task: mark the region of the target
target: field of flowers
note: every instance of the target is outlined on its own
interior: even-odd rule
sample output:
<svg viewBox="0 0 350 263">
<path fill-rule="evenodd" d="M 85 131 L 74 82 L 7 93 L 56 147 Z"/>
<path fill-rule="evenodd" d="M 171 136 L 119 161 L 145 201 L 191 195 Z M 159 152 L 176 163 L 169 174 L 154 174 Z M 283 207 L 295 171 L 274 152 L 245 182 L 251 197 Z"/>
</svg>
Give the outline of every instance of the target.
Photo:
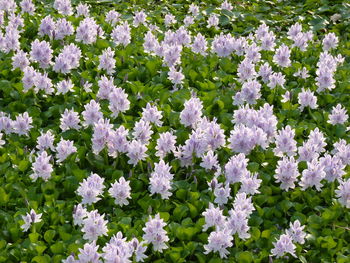
<svg viewBox="0 0 350 263">
<path fill-rule="evenodd" d="M 348 115 L 350 111 L 350 3 L 343 0 L 197 1 L 69 1 L 0 0 L 0 262 L 72 263 L 185 262 L 213 263 L 228 262 L 248 263 L 253 262 L 350 262 L 350 132 Z"/>
</svg>

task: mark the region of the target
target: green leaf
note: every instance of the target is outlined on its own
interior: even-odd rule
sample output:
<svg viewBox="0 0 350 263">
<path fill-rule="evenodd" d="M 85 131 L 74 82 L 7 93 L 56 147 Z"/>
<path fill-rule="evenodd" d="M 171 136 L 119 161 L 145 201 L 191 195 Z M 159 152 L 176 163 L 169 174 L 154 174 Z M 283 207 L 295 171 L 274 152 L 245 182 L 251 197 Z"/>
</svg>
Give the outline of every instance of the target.
<svg viewBox="0 0 350 263">
<path fill-rule="evenodd" d="M 29 238 L 32 243 L 36 243 L 39 237 L 39 234 L 37 233 L 31 233 L 30 235 L 29 233 Z"/>
<path fill-rule="evenodd" d="M 47 255 L 43 256 L 35 256 L 32 260 L 31 262 L 42 263 L 47 263 L 51 262 L 50 259 L 51 258 Z"/>
<path fill-rule="evenodd" d="M 59 243 L 53 244 L 54 245 L 50 246 L 50 251 L 51 249 L 52 253 L 57 254 L 62 254 L 64 251 L 64 246 L 62 242 L 57 242 Z"/>
<path fill-rule="evenodd" d="M 177 207 L 176 207 L 173 212 L 173 213 L 175 220 L 179 221 L 188 213 L 189 209 L 186 205 L 182 205 Z"/>
<path fill-rule="evenodd" d="M 238 253 L 235 256 L 238 262 L 241 263 L 248 263 L 253 262 L 253 257 L 251 253 L 247 251 L 242 252 Z"/>
<path fill-rule="evenodd" d="M 48 243 L 52 243 L 51 242 L 56 234 L 56 231 L 54 230 L 47 230 L 44 235 L 45 242 L 46 240 Z"/>
<path fill-rule="evenodd" d="M 0 188 L 0 205 L 4 205 L 9 202 L 9 196 L 1 186 Z"/>
</svg>

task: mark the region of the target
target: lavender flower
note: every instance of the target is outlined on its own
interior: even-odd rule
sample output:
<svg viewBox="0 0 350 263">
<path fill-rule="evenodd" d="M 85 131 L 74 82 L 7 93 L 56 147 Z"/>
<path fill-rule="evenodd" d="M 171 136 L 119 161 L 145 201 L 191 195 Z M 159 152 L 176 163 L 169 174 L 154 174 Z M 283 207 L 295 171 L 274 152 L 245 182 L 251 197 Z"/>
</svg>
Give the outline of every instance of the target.
<svg viewBox="0 0 350 263">
<path fill-rule="evenodd" d="M 261 85 L 258 81 L 254 80 L 247 80 L 249 81 L 243 83 L 242 88 L 242 90 L 236 94 L 233 98 L 234 102 L 234 105 L 239 105 L 244 103 L 245 101 L 249 104 L 256 104 L 256 100 L 260 98 L 261 96 L 260 89 L 261 91 Z"/>
<path fill-rule="evenodd" d="M 252 174 L 249 172 L 243 175 L 241 179 L 241 187 L 239 191 L 239 192 L 253 195 L 257 193 L 260 193 L 259 190 L 258 190 L 262 181 L 262 180 L 257 178 L 258 174 L 254 173 L 255 174 Z"/>
<path fill-rule="evenodd" d="M 326 174 L 325 179 L 330 182 L 332 182 L 335 180 L 341 180 L 342 177 L 345 173 L 344 169 L 345 165 L 343 164 L 341 159 L 337 156 L 332 156 L 328 154 L 325 154 L 324 157 L 320 157 L 320 164 L 324 166 L 324 170 Z"/>
<path fill-rule="evenodd" d="M 232 4 L 226 0 L 221 4 L 220 9 L 222 10 L 226 10 L 231 11 L 233 8 Z"/>
<path fill-rule="evenodd" d="M 115 26 L 120 20 L 120 16 L 121 16 L 118 12 L 114 10 L 110 10 L 106 15 L 105 21 L 109 23 L 113 26 Z"/>
<path fill-rule="evenodd" d="M 143 239 L 144 239 L 146 243 L 152 243 L 154 252 L 155 251 L 157 251 L 161 252 L 168 247 L 166 244 L 169 240 L 167 233 L 163 228 L 166 226 L 166 223 L 161 219 L 159 214 L 156 214 L 154 218 L 150 216 L 148 221 L 145 226 L 142 230 L 144 231 Z"/>
<path fill-rule="evenodd" d="M 107 226 L 108 220 L 107 222 L 104 218 L 104 213 L 101 217 L 97 210 L 94 210 L 90 212 L 89 211 L 87 216 L 83 221 L 83 226 L 81 230 L 83 232 L 84 232 L 83 238 L 86 240 L 93 241 L 98 239 L 98 237 L 105 235 L 106 237 L 108 231 Z"/>
<path fill-rule="evenodd" d="M 73 221 L 74 225 L 82 226 L 84 221 L 83 221 L 86 217 L 88 214 L 87 210 L 81 205 L 83 204 L 79 204 L 75 206 L 74 205 L 73 217 Z"/>
<path fill-rule="evenodd" d="M 269 82 L 269 78 L 272 73 L 272 69 L 268 62 L 265 62 L 264 64 L 260 66 L 258 74 L 259 74 L 259 75 L 262 79 L 264 83 L 268 83 Z"/>
<path fill-rule="evenodd" d="M 28 136 L 28 133 L 33 126 L 31 125 L 32 123 L 32 119 L 27 112 L 22 113 L 24 114 L 19 114 L 16 118 L 12 123 L 12 126 L 13 132 L 19 135 L 24 135 Z"/>
<path fill-rule="evenodd" d="M 103 258 L 105 263 L 124 262 L 131 262 L 130 259 L 133 253 L 133 248 L 131 244 L 127 242 L 126 243 L 126 238 L 122 238 L 124 237 L 120 231 L 115 235 L 110 239 L 110 240 L 103 248 Z"/>
<path fill-rule="evenodd" d="M 56 30 L 54 31 L 55 33 L 54 35 L 55 39 L 59 39 L 59 40 L 63 39 L 67 36 L 73 35 L 74 31 L 74 29 L 72 23 L 63 18 L 64 19 L 59 19 L 56 23 Z"/>
<path fill-rule="evenodd" d="M 31 43 L 31 50 L 30 55 L 32 60 L 39 63 L 41 68 L 47 68 L 49 65 L 51 61 L 52 57 L 52 50 L 49 43 L 43 40 L 44 41 L 40 41 L 37 39 Z"/>
<path fill-rule="evenodd" d="M 291 237 L 290 236 L 286 234 L 282 234 L 277 241 L 278 242 L 273 242 L 274 246 L 274 247 L 271 251 L 271 252 L 273 256 L 277 256 L 277 258 L 282 257 L 285 253 L 289 253 L 290 254 L 294 257 L 296 257 L 295 252 L 295 250 L 296 246 L 291 242 L 293 241 Z"/>
<path fill-rule="evenodd" d="M 13 70 L 17 68 L 18 68 L 22 71 L 24 71 L 25 68 L 29 66 L 30 63 L 28 58 L 28 54 L 22 50 L 18 50 L 17 53 L 12 56 L 12 66 Z"/>
<path fill-rule="evenodd" d="M 298 71 L 293 74 L 293 76 L 302 78 L 303 79 L 307 79 L 310 75 L 309 76 L 308 71 L 306 67 L 301 68 L 303 69 L 298 69 Z"/>
<path fill-rule="evenodd" d="M 203 107 L 202 103 L 199 98 L 193 97 L 189 100 L 184 103 L 185 108 L 181 111 L 180 116 L 180 123 L 186 126 L 191 126 L 193 127 L 200 119 L 202 115 L 202 111 Z"/>
<path fill-rule="evenodd" d="M 87 17 L 83 20 L 81 21 L 77 29 L 76 30 L 76 41 L 81 42 L 85 44 L 91 44 L 95 42 L 97 38 L 98 33 L 98 29 L 99 27 L 96 23 L 94 19 L 89 17 Z"/>
<path fill-rule="evenodd" d="M 28 213 L 24 216 L 22 216 L 23 221 L 24 219 L 24 224 L 20 226 L 23 230 L 23 232 L 27 232 L 32 224 L 41 222 L 42 220 L 41 218 L 42 214 L 38 214 L 34 211 L 36 210 L 31 209 L 30 213 Z"/>
<path fill-rule="evenodd" d="M 104 183 L 104 178 L 101 178 L 99 175 L 92 173 L 91 174 L 88 178 L 83 180 L 80 184 L 77 190 L 77 194 L 82 197 L 82 205 L 86 204 L 90 205 L 94 203 L 95 203 L 101 199 L 99 196 L 101 196 L 105 187 L 103 183 Z"/>
<path fill-rule="evenodd" d="M 110 123 L 109 119 L 102 119 L 102 118 L 96 123 L 94 123 L 94 127 L 92 139 L 92 145 L 93 153 L 98 155 L 100 151 L 105 147 L 107 143 L 113 127 Z"/>
<path fill-rule="evenodd" d="M 54 21 L 50 15 L 49 15 L 45 17 L 41 20 L 41 23 L 39 27 L 39 33 L 37 33 L 41 36 L 48 35 L 50 37 L 52 37 L 56 26 Z"/>
<path fill-rule="evenodd" d="M 251 128 L 247 127 L 246 126 L 242 124 L 237 124 L 239 125 L 235 125 L 234 130 L 231 130 L 230 134 L 229 143 L 229 148 L 234 152 L 248 154 L 256 147 L 254 146 L 260 145 L 264 149 L 267 145 L 267 138 L 266 134 L 262 129 L 255 126 Z"/>
<path fill-rule="evenodd" d="M 174 15 L 170 14 L 166 14 L 164 18 L 164 22 L 166 26 L 169 26 L 176 23 L 176 20 Z"/>
<path fill-rule="evenodd" d="M 129 164 L 133 164 L 134 166 L 140 161 L 145 160 L 146 156 L 147 158 L 146 150 L 147 152 L 147 147 L 141 142 L 137 140 L 132 140 L 134 141 L 131 141 L 128 147 L 128 149 L 127 156 L 130 158 L 128 162 Z"/>
<path fill-rule="evenodd" d="M 274 150 L 275 155 L 281 157 L 285 153 L 289 156 L 294 156 L 297 149 L 296 145 L 296 141 L 294 139 L 295 134 L 295 130 L 293 129 L 288 125 L 286 127 L 279 131 L 277 136 L 275 137 L 276 141 L 276 147 Z"/>
<path fill-rule="evenodd" d="M 162 125 L 162 120 L 161 122 L 162 116 L 162 112 L 158 110 L 156 105 L 153 106 L 152 107 L 150 103 L 147 103 L 146 108 L 143 108 L 142 117 L 143 120 L 150 123 L 154 123 L 156 126 L 161 127 Z"/>
<path fill-rule="evenodd" d="M 302 92 L 301 91 L 298 95 L 298 102 L 300 105 L 300 111 L 304 111 L 302 110 L 306 107 L 310 107 L 311 109 L 315 109 L 318 107 L 317 102 L 317 98 L 314 94 L 314 93 L 309 90 L 305 90 L 303 87 Z"/>
<path fill-rule="evenodd" d="M 317 191 L 321 191 L 321 187 L 324 186 L 320 183 L 324 178 L 326 174 L 324 170 L 324 166 L 316 159 L 315 159 L 310 162 L 307 163 L 308 167 L 307 169 L 303 170 L 301 179 L 300 184 L 303 190 L 304 190 L 310 187 L 315 186 L 315 187 Z"/>
<path fill-rule="evenodd" d="M 200 55 L 206 56 L 206 50 L 208 49 L 207 44 L 207 42 L 205 38 L 202 34 L 198 33 L 194 39 L 193 44 L 191 46 L 192 51 L 197 54 L 202 54 Z"/>
<path fill-rule="evenodd" d="M 231 234 L 238 234 L 239 238 L 244 239 L 250 238 L 250 234 L 248 233 L 249 229 L 248 222 L 247 214 L 243 211 L 235 208 L 236 209 L 231 209 L 229 212 L 230 216 L 227 221 L 226 226 L 228 230 L 229 230 Z"/>
<path fill-rule="evenodd" d="M 41 134 L 37 139 L 37 143 L 36 147 L 39 151 L 43 151 L 47 149 L 51 149 L 52 152 L 53 150 L 54 152 L 55 148 L 53 144 L 55 138 L 54 137 L 54 136 L 50 130 L 49 130 L 45 133 L 42 132 Z"/>
<path fill-rule="evenodd" d="M 246 159 L 244 153 L 239 154 L 231 157 L 227 164 L 225 166 L 225 172 L 226 182 L 232 184 L 237 183 L 235 182 L 240 182 L 243 176 L 247 173 L 248 173 L 247 167 L 248 163 L 248 159 Z"/>
<path fill-rule="evenodd" d="M 72 6 L 71 5 L 71 1 L 69 0 L 55 0 L 54 3 L 54 7 L 58 12 L 59 13 L 63 15 L 68 15 L 68 16 L 73 14 Z"/>
<path fill-rule="evenodd" d="M 134 16 L 133 24 L 136 28 L 137 27 L 141 24 L 145 25 L 146 23 L 146 19 L 147 17 L 145 13 L 143 12 L 145 11 L 138 11 L 140 12 L 136 12 Z"/>
<path fill-rule="evenodd" d="M 201 161 L 200 166 L 206 169 L 206 170 L 219 169 L 219 164 L 217 156 L 212 150 L 209 150 L 202 158 L 202 163 Z"/>
<path fill-rule="evenodd" d="M 248 80 L 254 79 L 256 76 L 255 65 L 249 59 L 245 58 L 239 65 L 237 70 L 237 74 L 241 83 Z"/>
<path fill-rule="evenodd" d="M 51 165 L 50 162 L 51 156 L 46 153 L 48 152 L 44 151 L 40 152 L 35 160 L 35 161 L 32 165 L 33 174 L 30 175 L 30 178 L 34 181 L 36 181 L 39 177 L 46 181 L 50 178 L 53 171 L 52 163 Z"/>
<path fill-rule="evenodd" d="M 122 176 L 119 180 L 112 184 L 110 189 L 108 191 L 111 196 L 115 199 L 115 204 L 121 206 L 130 204 L 129 203 L 128 198 L 130 199 L 131 198 L 130 193 L 131 195 L 131 188 L 129 185 L 130 182 L 125 180 L 124 176 L 123 178 Z"/>
<path fill-rule="evenodd" d="M 20 3 L 20 5 L 22 13 L 27 13 L 31 15 L 33 15 L 35 11 L 35 6 L 32 1 L 33 0 L 22 0 Z"/>
<path fill-rule="evenodd" d="M 233 207 L 234 205 L 234 210 L 239 210 L 244 212 L 247 218 L 248 218 L 255 209 L 252 202 L 252 197 L 247 197 L 247 194 L 243 192 L 239 193 L 237 193 L 235 197 Z"/>
<path fill-rule="evenodd" d="M 290 224 L 290 228 L 286 230 L 286 234 L 292 238 L 293 242 L 299 243 L 300 244 L 304 244 L 305 242 L 306 233 L 303 230 L 305 226 L 302 226 L 298 219 L 297 220 L 292 223 L 291 221 Z"/>
<path fill-rule="evenodd" d="M 123 45 L 125 48 L 131 41 L 131 30 L 129 25 L 127 21 L 126 20 L 123 24 L 116 26 L 113 30 L 111 34 L 113 41 L 116 45 Z"/>
<path fill-rule="evenodd" d="M 102 55 L 99 56 L 99 62 L 98 70 L 106 70 L 107 74 L 111 75 L 112 74 L 116 71 L 114 70 L 116 61 L 113 57 L 114 57 L 115 52 L 109 47 L 103 51 Z"/>
<path fill-rule="evenodd" d="M 168 73 L 168 78 L 172 83 L 172 84 L 176 85 L 180 85 L 182 84 L 185 77 L 182 72 L 181 69 L 178 71 L 174 68 L 176 67 L 170 67 L 170 71 Z"/>
<path fill-rule="evenodd" d="M 61 139 L 59 143 L 57 145 L 55 151 L 56 149 L 56 158 L 58 159 L 57 162 L 60 163 L 64 161 L 69 155 L 76 152 L 77 150 L 77 148 L 73 145 L 73 141 Z"/>
<path fill-rule="evenodd" d="M 94 124 L 98 122 L 99 120 L 103 118 L 103 115 L 101 111 L 100 104 L 94 100 L 91 100 L 88 104 L 84 105 L 85 110 L 82 113 L 82 114 L 84 121 L 84 125 L 87 126 L 91 125 L 94 126 Z"/>
<path fill-rule="evenodd" d="M 329 119 L 327 122 L 333 125 L 340 124 L 344 124 L 348 119 L 348 117 L 346 109 L 343 108 L 341 104 L 337 104 L 337 106 L 332 108 L 332 111 L 330 115 L 329 114 Z"/>
<path fill-rule="evenodd" d="M 234 50 L 234 38 L 229 34 L 224 35 L 222 32 L 220 35 L 216 35 L 213 40 L 212 43 L 211 49 L 213 53 L 217 54 L 218 57 L 228 57 Z"/>
<path fill-rule="evenodd" d="M 160 194 L 163 199 L 167 199 L 173 194 L 169 191 L 171 190 L 171 181 L 173 178 L 173 174 L 170 173 L 170 171 L 171 167 L 162 160 L 160 162 L 155 164 L 155 168 L 153 173 L 151 174 L 150 179 L 150 189 L 151 195 L 158 193 Z"/>
<path fill-rule="evenodd" d="M 66 79 L 68 80 L 63 80 L 57 83 L 57 93 L 56 93 L 57 95 L 61 94 L 65 94 L 69 92 L 73 92 L 74 91 L 73 87 L 74 89 L 74 85 L 71 80 L 72 79 Z"/>
<path fill-rule="evenodd" d="M 215 27 L 213 28 L 218 29 L 219 21 L 218 15 L 216 14 L 211 14 L 208 19 L 207 22 L 207 28 Z"/>
<path fill-rule="evenodd" d="M 232 242 L 233 238 L 229 233 L 228 231 L 224 230 L 217 230 L 212 232 L 211 232 L 208 238 L 208 244 L 203 246 L 205 250 L 204 254 L 207 254 L 211 252 L 219 252 L 220 257 L 222 258 L 226 258 L 229 253 L 227 249 L 227 248 L 232 247 L 233 243 Z"/>
<path fill-rule="evenodd" d="M 176 136 L 175 136 L 170 132 L 159 133 L 159 137 L 157 140 L 157 144 L 155 148 L 157 152 L 156 151 L 156 156 L 161 157 L 159 158 L 164 158 L 168 153 L 176 151 L 175 150 Z"/>
<path fill-rule="evenodd" d="M 214 226 L 215 227 L 219 227 L 217 228 L 223 227 L 226 220 L 226 218 L 223 214 L 223 212 L 218 206 L 216 209 L 212 203 L 209 203 L 209 208 L 206 209 L 202 214 L 205 218 L 205 223 L 203 226 L 203 231 L 205 231 L 209 228 Z"/>
<path fill-rule="evenodd" d="M 128 96 L 126 92 L 121 88 L 119 88 L 113 87 L 110 93 L 108 98 L 109 100 L 109 108 L 112 112 L 112 117 L 116 117 L 120 114 L 118 113 L 123 113 L 129 109 L 130 107 L 130 101 L 128 100 Z M 101 94 L 102 93 L 102 89 L 100 86 L 99 94 L 101 90 Z"/>
<path fill-rule="evenodd" d="M 273 59 L 274 63 L 280 66 L 281 67 L 288 67 L 291 65 L 290 56 L 290 49 L 284 44 L 282 44 L 276 51 L 274 56 Z"/>
<path fill-rule="evenodd" d="M 61 115 L 60 122 L 60 128 L 62 131 L 66 131 L 70 129 L 74 129 L 78 130 L 82 127 L 79 125 L 80 121 L 79 116 L 77 112 L 75 112 L 72 108 L 71 110 L 65 109 L 64 113 Z"/>
<path fill-rule="evenodd" d="M 69 73 L 70 73 L 71 70 L 76 68 L 79 67 L 79 63 L 81 56 L 81 50 L 73 43 L 69 45 L 64 47 L 61 53 L 56 57 L 54 67 L 53 65 L 53 70 L 56 72 L 60 72 L 64 74 Z"/>
<path fill-rule="evenodd" d="M 275 73 L 271 73 L 269 76 L 269 83 L 266 85 L 272 89 L 276 87 L 277 86 L 281 86 L 283 89 L 283 85 L 284 85 L 286 80 L 285 79 L 284 75 L 280 72 L 276 73 L 275 71 Z"/>
<path fill-rule="evenodd" d="M 323 45 L 323 50 L 327 51 L 329 50 L 337 47 L 339 41 L 337 36 L 333 33 L 328 33 L 324 38 L 322 43 Z"/>
<path fill-rule="evenodd" d="M 83 17 L 88 17 L 89 15 L 89 5 L 81 3 L 79 3 L 76 7 L 76 12 L 77 12 L 76 16 L 78 17 L 82 16 Z"/>
<path fill-rule="evenodd" d="M 224 185 L 226 186 L 218 185 L 217 184 L 214 190 L 214 195 L 215 197 L 214 202 L 218 204 L 218 205 L 222 205 L 227 204 L 229 198 L 231 197 L 230 192 L 231 190 L 229 184 Z"/>
<path fill-rule="evenodd" d="M 128 145 L 129 143 L 127 139 L 127 136 L 129 132 L 125 127 L 121 125 L 118 129 L 110 131 L 108 137 L 108 143 L 107 141 L 108 151 L 109 155 L 113 157 L 117 157 L 119 152 L 122 153 L 126 153 L 128 150 Z"/>
<path fill-rule="evenodd" d="M 350 208 L 350 179 L 346 179 L 348 180 L 341 181 L 340 184 L 335 192 L 338 199 L 339 203 L 347 208 Z"/>
<path fill-rule="evenodd" d="M 294 189 L 295 187 L 295 182 L 297 181 L 297 177 L 299 176 L 298 168 L 298 164 L 295 160 L 294 157 L 283 157 L 283 159 L 278 161 L 278 163 L 277 168 L 276 168 L 274 177 L 275 177 L 277 183 L 281 182 L 280 188 L 284 190 L 288 190 L 289 188 Z"/>
<path fill-rule="evenodd" d="M 100 261 L 100 257 L 101 255 L 97 252 L 99 247 L 100 246 L 96 245 L 96 240 L 95 240 L 90 243 L 85 243 L 83 248 L 79 248 L 79 254 L 77 262 L 82 263 L 94 262 L 98 263 L 102 261 Z"/>
</svg>

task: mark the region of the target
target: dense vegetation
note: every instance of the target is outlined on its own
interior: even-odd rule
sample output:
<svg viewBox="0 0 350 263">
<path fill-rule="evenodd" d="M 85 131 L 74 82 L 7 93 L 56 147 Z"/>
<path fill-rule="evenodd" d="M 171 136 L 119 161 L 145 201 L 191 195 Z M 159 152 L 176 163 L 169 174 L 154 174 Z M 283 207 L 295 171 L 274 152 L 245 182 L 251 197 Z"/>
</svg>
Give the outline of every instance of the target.
<svg viewBox="0 0 350 263">
<path fill-rule="evenodd" d="M 345 1 L 129 1 L 24 1 L 0 0 L 0 262 L 211 262 L 348 262 L 350 251 L 350 154 L 348 114 L 350 110 L 350 4 Z"/>
</svg>

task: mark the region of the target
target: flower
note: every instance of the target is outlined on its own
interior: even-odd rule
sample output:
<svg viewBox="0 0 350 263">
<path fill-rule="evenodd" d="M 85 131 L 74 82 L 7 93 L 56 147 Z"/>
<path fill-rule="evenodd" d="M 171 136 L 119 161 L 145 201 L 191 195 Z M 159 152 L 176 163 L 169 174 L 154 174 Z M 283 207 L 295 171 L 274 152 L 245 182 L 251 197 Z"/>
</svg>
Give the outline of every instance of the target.
<svg viewBox="0 0 350 263">
<path fill-rule="evenodd" d="M 347 208 L 350 208 L 350 179 L 346 179 L 348 180 L 342 180 L 340 183 L 340 184 L 335 192 L 338 199 L 339 203 Z"/>
<path fill-rule="evenodd" d="M 124 205 L 128 205 L 129 203 L 127 199 L 130 199 L 131 197 L 131 188 L 129 185 L 130 182 L 125 180 L 124 176 L 123 178 L 122 176 L 119 180 L 112 184 L 110 190 L 109 188 L 108 192 L 115 200 L 115 204 L 122 206 Z"/>
<path fill-rule="evenodd" d="M 209 203 L 209 208 L 206 209 L 202 214 L 205 218 L 205 223 L 203 226 L 203 231 L 205 231 L 209 228 L 214 226 L 219 228 L 223 227 L 226 220 L 226 218 L 223 214 L 223 212 L 218 206 L 216 209 L 212 203 Z"/>
<path fill-rule="evenodd" d="M 93 210 L 93 211 L 87 213 L 87 217 L 83 219 L 83 226 L 81 230 L 83 232 L 84 232 L 83 238 L 86 240 L 93 241 L 98 239 L 98 237 L 105 235 L 107 236 L 108 228 L 107 230 L 107 225 L 108 221 L 104 219 L 104 214 L 100 215 L 97 210 Z"/>
<path fill-rule="evenodd" d="M 77 190 L 77 194 L 81 196 L 82 198 L 82 205 L 87 204 L 91 205 L 91 204 L 95 203 L 101 199 L 99 196 L 101 196 L 105 187 L 103 183 L 104 183 L 104 178 L 101 178 L 99 175 L 92 173 L 91 174 L 88 178 L 83 180 L 79 185 L 78 189 Z"/>
<path fill-rule="evenodd" d="M 144 232 L 143 239 L 144 239 L 146 243 L 152 243 L 154 252 L 155 251 L 157 251 L 161 252 L 168 247 L 166 244 L 169 240 L 167 233 L 163 228 L 166 226 L 166 223 L 161 219 L 159 214 L 156 214 L 154 218 L 153 219 L 150 215 L 148 222 L 144 225 L 146 226 L 142 229 Z"/>
<path fill-rule="evenodd" d="M 283 157 L 283 159 L 278 161 L 278 163 L 277 168 L 276 168 L 274 177 L 275 177 L 277 183 L 281 182 L 280 188 L 284 190 L 288 190 L 289 188 L 294 189 L 295 187 L 295 182 L 296 182 L 299 175 L 298 167 L 298 163 L 295 161 L 294 157 Z"/>
<path fill-rule="evenodd" d="M 53 171 L 53 167 L 52 164 L 50 164 L 51 155 L 48 155 L 46 151 L 42 151 L 41 154 L 40 152 L 32 165 L 33 174 L 30 175 L 30 178 L 34 181 L 36 181 L 39 177 L 46 181 L 50 178 Z"/>
<path fill-rule="evenodd" d="M 73 141 L 67 140 L 65 140 L 61 138 L 60 142 L 57 145 L 55 151 L 56 149 L 56 158 L 58 159 L 57 162 L 60 163 L 64 161 L 69 155 L 76 152 L 77 150 L 77 148 L 73 145 Z"/>
<path fill-rule="evenodd" d="M 321 187 L 322 187 L 321 181 L 325 178 L 326 174 L 324 170 L 324 166 L 316 159 L 311 160 L 313 161 L 307 163 L 308 167 L 307 169 L 303 170 L 301 179 L 300 184 L 303 190 L 304 190 L 310 187 L 315 186 L 315 187 L 317 191 L 321 191 Z"/>
<path fill-rule="evenodd" d="M 347 110 L 344 108 L 343 108 L 341 104 L 337 104 L 337 106 L 332 108 L 332 111 L 330 115 L 329 114 L 329 119 L 327 122 L 333 125 L 340 124 L 344 124 L 348 119 Z"/>
<path fill-rule="evenodd" d="M 277 241 L 278 242 L 273 242 L 274 246 L 274 247 L 271 251 L 271 252 L 273 256 L 277 256 L 277 258 L 282 257 L 285 253 L 289 253 L 290 254 L 294 257 L 296 257 L 295 252 L 295 250 L 296 246 L 292 243 L 292 239 L 289 235 L 285 234 L 282 234 Z"/>
<path fill-rule="evenodd" d="M 23 233 L 24 232 L 28 231 L 31 225 L 35 223 L 41 222 L 42 220 L 41 218 L 42 214 L 37 214 L 32 208 L 29 214 L 28 212 L 25 216 L 22 216 L 24 223 L 21 227 L 23 229 Z"/>
<path fill-rule="evenodd" d="M 294 242 L 301 244 L 304 244 L 305 242 L 306 233 L 303 230 L 305 226 L 301 226 L 301 224 L 299 220 L 295 220 L 292 224 L 292 222 L 290 222 L 290 228 L 286 230 L 286 234 L 290 236 Z"/>
<path fill-rule="evenodd" d="M 186 126 L 191 126 L 193 127 L 200 119 L 202 115 L 202 111 L 203 107 L 202 103 L 200 99 L 196 97 L 192 97 L 191 99 L 186 101 L 184 105 L 185 106 L 183 110 L 181 111 L 180 116 L 180 123 Z"/>
<path fill-rule="evenodd" d="M 70 129 L 74 129 L 78 130 L 82 127 L 78 124 L 80 123 L 79 114 L 72 109 L 71 110 L 65 109 L 64 113 L 61 115 L 60 122 L 60 127 L 62 131 L 66 131 Z"/>
<path fill-rule="evenodd" d="M 219 252 L 220 257 L 222 258 L 226 258 L 229 253 L 227 249 L 227 248 L 232 247 L 233 243 L 232 244 L 233 239 L 232 235 L 230 235 L 229 231 L 223 230 L 218 230 L 211 232 L 208 238 L 208 244 L 203 246 L 205 250 L 204 254 L 207 254 L 211 252 Z"/>
</svg>

